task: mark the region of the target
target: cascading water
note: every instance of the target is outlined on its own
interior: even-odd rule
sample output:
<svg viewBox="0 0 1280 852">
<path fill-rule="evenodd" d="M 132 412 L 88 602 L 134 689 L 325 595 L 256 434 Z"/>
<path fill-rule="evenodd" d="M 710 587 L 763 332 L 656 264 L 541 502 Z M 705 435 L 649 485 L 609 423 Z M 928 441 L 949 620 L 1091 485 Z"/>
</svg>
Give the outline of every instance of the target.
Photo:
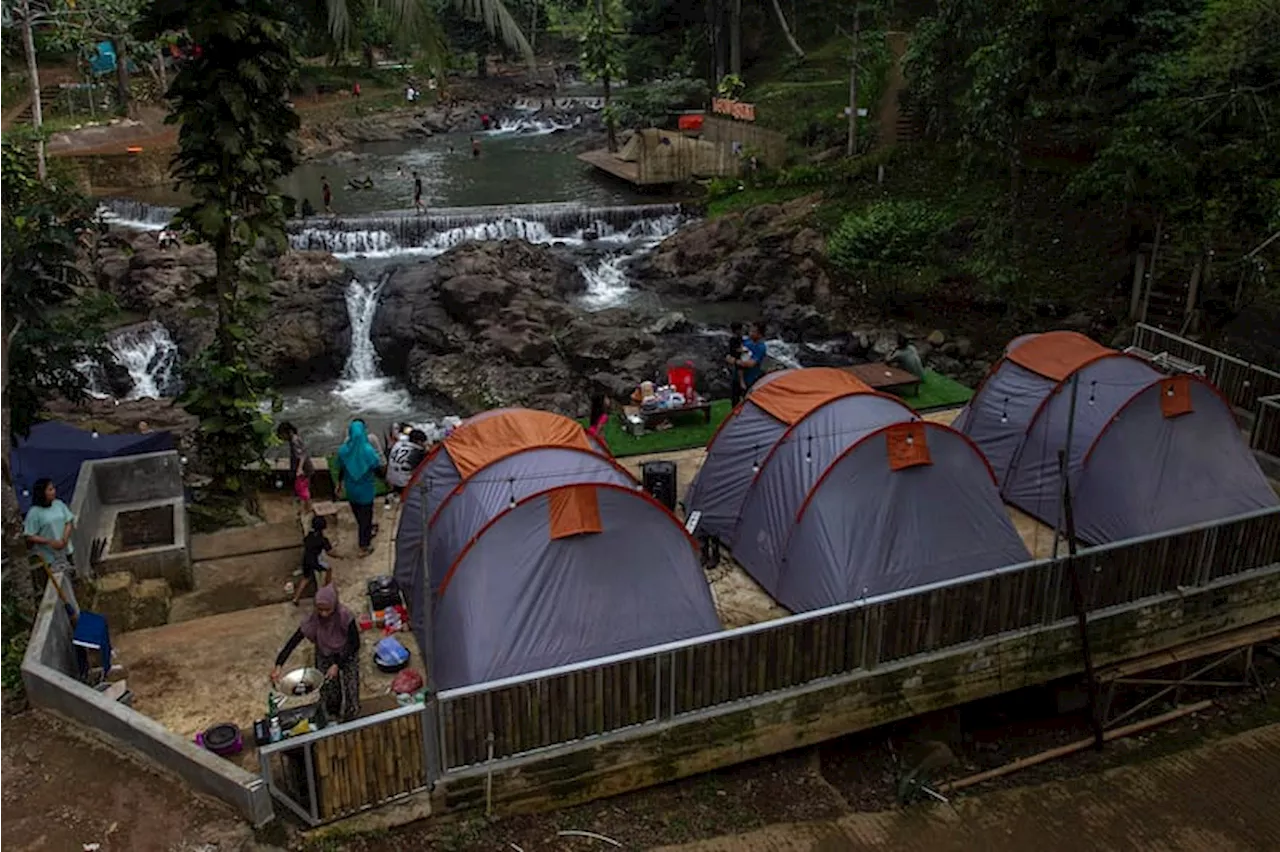
<svg viewBox="0 0 1280 852">
<path fill-rule="evenodd" d="M 122 399 L 164 398 L 176 395 L 180 389 L 178 370 L 178 349 L 166 327 L 157 321 L 148 321 L 137 325 L 121 329 L 108 335 L 104 345 L 113 361 L 127 372 L 131 386 Z M 113 394 L 104 366 L 88 359 L 75 365 L 89 380 L 88 393 L 99 398 L 107 398 Z"/>
<path fill-rule="evenodd" d="M 604 257 L 595 266 L 579 265 L 579 269 L 587 284 L 587 289 L 581 300 L 583 306 L 589 310 L 599 310 L 617 305 L 624 302 L 631 288 L 623 265 L 631 259 L 631 255 L 618 254 Z"/>
<path fill-rule="evenodd" d="M 160 230 L 166 227 L 177 212 L 177 208 L 150 204 L 130 199 L 111 198 L 102 200 L 97 209 L 103 219 L 110 224 L 136 230 Z"/>
<path fill-rule="evenodd" d="M 378 355 L 372 341 L 371 333 L 382 290 L 389 276 L 381 275 L 375 281 L 353 279 L 346 292 L 346 302 L 350 323 L 351 345 L 341 380 L 333 392 L 356 411 L 379 411 L 392 412 L 406 409 L 412 404 L 409 394 L 392 379 L 381 374 Z"/>
</svg>

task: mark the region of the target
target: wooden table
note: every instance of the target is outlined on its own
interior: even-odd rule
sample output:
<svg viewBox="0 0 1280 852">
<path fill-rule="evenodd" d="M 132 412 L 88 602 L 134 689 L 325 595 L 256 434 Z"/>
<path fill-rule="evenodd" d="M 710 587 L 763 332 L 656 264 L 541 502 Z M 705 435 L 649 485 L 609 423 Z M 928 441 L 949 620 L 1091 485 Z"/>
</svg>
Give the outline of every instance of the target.
<svg viewBox="0 0 1280 852">
<path fill-rule="evenodd" d="M 624 428 L 630 430 L 631 422 L 628 416 L 636 415 L 641 418 L 644 428 L 648 429 L 656 424 L 680 415 L 696 412 L 702 412 L 706 423 L 710 424 L 712 415 L 710 400 L 700 399 L 695 403 L 673 408 L 663 408 L 646 411 L 638 406 L 626 406 L 623 410 L 623 422 Z"/>
<path fill-rule="evenodd" d="M 861 380 L 873 389 L 915 395 L 918 391 L 921 380 L 908 371 L 880 362 L 875 362 L 840 368 Z"/>
</svg>

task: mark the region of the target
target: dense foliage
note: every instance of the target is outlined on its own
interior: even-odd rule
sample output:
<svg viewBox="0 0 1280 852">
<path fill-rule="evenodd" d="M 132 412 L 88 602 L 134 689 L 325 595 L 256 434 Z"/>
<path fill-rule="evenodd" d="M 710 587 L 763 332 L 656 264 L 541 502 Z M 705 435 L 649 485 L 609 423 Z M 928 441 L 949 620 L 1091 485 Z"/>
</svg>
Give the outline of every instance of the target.
<svg viewBox="0 0 1280 852">
<path fill-rule="evenodd" d="M 837 265 L 849 271 L 882 263 L 918 263 L 949 221 L 947 213 L 926 202 L 911 200 L 875 202 L 858 211 L 847 214 L 828 238 L 828 254 Z"/>
<path fill-rule="evenodd" d="M 1010 198 L 1017 199 L 1028 157 L 1043 153 L 1068 155 L 1086 165 L 1071 182 L 1078 199 L 1120 203 L 1142 219 L 1148 235 L 1159 228 L 1174 246 L 1238 259 L 1280 225 L 1280 4 L 1272 0 L 1110 0 L 1085 4 L 1062 0 L 943 0 L 936 15 L 922 20 L 910 48 L 908 78 L 913 101 L 935 138 L 958 146 L 978 171 L 997 163 L 1008 172 Z"/>
<path fill-rule="evenodd" d="M 201 285 L 216 306 L 217 322 L 214 342 L 186 366 L 184 407 L 200 419 L 199 444 L 201 457 L 220 492 L 237 493 L 244 489 L 243 469 L 261 460 L 273 438 L 271 421 L 261 404 L 270 397 L 269 376 L 256 367 L 249 344 L 252 327 L 265 306 L 270 272 L 267 253 L 288 248 L 284 227 L 288 208 L 275 186 L 298 162 L 295 136 L 300 123 L 287 97 L 297 66 L 289 31 L 281 18 L 278 5 L 270 0 L 157 0 L 145 27 L 152 32 L 185 26 L 202 53 L 182 66 L 169 89 L 170 123 L 180 123 L 179 150 L 172 163 L 175 177 L 195 199 L 179 212 L 174 222 L 191 238 L 214 247 L 216 274 Z"/>
</svg>

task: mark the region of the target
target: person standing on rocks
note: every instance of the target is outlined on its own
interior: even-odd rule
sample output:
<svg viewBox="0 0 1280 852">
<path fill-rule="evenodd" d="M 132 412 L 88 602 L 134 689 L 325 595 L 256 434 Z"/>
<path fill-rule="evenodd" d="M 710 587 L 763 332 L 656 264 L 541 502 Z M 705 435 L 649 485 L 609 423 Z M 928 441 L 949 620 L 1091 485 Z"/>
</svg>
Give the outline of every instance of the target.
<svg viewBox="0 0 1280 852">
<path fill-rule="evenodd" d="M 373 505 L 376 495 L 376 477 L 382 459 L 369 437 L 366 424 L 358 419 L 351 422 L 346 440 L 338 449 L 338 490 L 340 499 L 345 494 L 357 524 L 360 556 L 368 556 L 372 551 L 372 540 L 375 534 L 373 519 Z"/>
<path fill-rule="evenodd" d="M 422 201 L 422 195 L 423 189 L 421 176 L 416 170 L 412 173 L 414 184 L 414 204 L 416 211 L 420 214 L 426 214 L 425 206 Z"/>
<path fill-rule="evenodd" d="M 748 390 L 763 374 L 763 367 L 764 361 L 767 356 L 767 346 L 764 340 L 764 327 L 762 322 L 758 321 L 751 325 L 750 334 L 744 342 L 745 353 L 739 364 L 743 371 L 744 386 Z"/>
<path fill-rule="evenodd" d="M 327 178 L 327 176 L 322 176 L 322 198 L 324 210 L 328 214 L 333 214 L 332 203 L 332 190 Z"/>
</svg>

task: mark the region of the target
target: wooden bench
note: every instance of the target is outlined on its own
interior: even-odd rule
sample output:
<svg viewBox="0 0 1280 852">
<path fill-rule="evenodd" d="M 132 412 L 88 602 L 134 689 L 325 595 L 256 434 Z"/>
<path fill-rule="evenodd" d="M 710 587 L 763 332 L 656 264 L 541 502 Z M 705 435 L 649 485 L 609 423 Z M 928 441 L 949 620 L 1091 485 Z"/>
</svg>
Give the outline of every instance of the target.
<svg viewBox="0 0 1280 852">
<path fill-rule="evenodd" d="M 862 381 L 873 389 L 914 395 L 918 392 L 921 379 L 903 369 L 879 362 L 875 362 L 840 368 Z"/>
</svg>

